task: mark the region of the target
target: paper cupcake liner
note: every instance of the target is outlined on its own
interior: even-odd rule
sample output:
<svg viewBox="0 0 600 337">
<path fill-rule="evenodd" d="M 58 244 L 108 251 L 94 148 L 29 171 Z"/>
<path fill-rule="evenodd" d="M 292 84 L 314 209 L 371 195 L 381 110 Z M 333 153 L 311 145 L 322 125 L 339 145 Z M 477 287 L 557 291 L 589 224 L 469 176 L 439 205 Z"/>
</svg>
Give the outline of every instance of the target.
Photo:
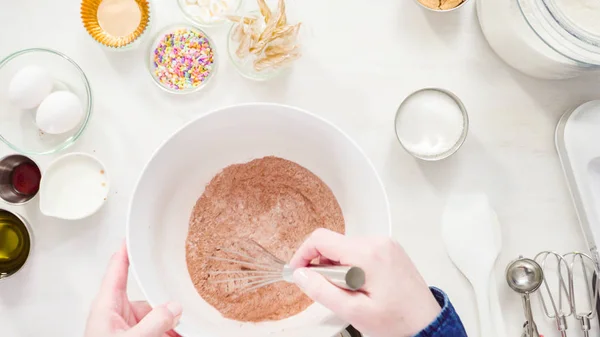
<svg viewBox="0 0 600 337">
<path fill-rule="evenodd" d="M 81 4 L 81 17 L 84 27 L 91 37 L 99 43 L 110 48 L 122 48 L 130 45 L 138 39 L 148 30 L 151 21 L 150 12 L 150 5 L 149 0 L 134 0 L 139 6 L 141 13 L 141 18 L 140 23 L 134 32 L 126 36 L 118 37 L 113 36 L 104 31 L 98 22 L 97 13 L 100 3 L 104 0 L 83 0 Z"/>
</svg>

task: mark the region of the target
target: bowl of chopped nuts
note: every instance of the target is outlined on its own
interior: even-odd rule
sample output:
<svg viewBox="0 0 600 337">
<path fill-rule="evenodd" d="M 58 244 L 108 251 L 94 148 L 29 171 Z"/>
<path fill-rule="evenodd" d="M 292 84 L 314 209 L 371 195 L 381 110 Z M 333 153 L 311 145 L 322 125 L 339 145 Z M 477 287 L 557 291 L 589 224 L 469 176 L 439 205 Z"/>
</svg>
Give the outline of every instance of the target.
<svg viewBox="0 0 600 337">
<path fill-rule="evenodd" d="M 420 6 L 428 10 L 435 12 L 448 12 L 453 11 L 463 6 L 469 0 L 415 0 Z"/>
</svg>

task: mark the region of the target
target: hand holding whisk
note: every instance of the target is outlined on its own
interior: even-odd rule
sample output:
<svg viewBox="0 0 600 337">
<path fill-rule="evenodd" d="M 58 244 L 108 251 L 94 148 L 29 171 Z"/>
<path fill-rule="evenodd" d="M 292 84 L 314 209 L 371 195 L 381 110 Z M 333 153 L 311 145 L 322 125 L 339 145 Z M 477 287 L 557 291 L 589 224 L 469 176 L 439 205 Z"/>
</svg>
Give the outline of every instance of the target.
<svg viewBox="0 0 600 337">
<path fill-rule="evenodd" d="M 211 260 L 229 263 L 231 269 L 210 271 L 209 275 L 214 278 L 224 274 L 226 276 L 210 282 L 214 284 L 226 283 L 233 284 L 245 293 L 258 289 L 271 284 L 283 281 L 293 283 L 293 269 L 284 261 L 275 256 L 262 246 L 253 240 L 244 240 L 236 244 L 237 248 L 220 248 L 215 255 L 208 258 Z M 322 275 L 333 284 L 345 290 L 354 291 L 360 290 L 365 282 L 365 273 L 361 268 L 352 266 L 328 265 L 309 265 L 308 268 Z"/>
</svg>

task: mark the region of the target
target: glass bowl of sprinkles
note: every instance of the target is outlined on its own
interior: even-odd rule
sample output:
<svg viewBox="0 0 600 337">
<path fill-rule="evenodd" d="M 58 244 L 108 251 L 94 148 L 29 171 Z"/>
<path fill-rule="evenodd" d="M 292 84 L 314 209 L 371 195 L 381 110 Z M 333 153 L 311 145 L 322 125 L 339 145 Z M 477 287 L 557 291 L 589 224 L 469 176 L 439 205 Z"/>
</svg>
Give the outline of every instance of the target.
<svg viewBox="0 0 600 337">
<path fill-rule="evenodd" d="M 226 15 L 235 14 L 239 9 L 242 3 L 242 0 L 178 0 L 178 4 L 180 9 L 188 21 L 195 25 L 203 27 L 214 27 L 222 25 L 227 22 Z"/>
<path fill-rule="evenodd" d="M 217 56 L 212 39 L 201 29 L 185 24 L 180 24 L 168 27 L 160 32 L 154 39 L 150 49 L 148 60 L 148 69 L 153 80 L 159 87 L 168 92 L 176 94 L 186 94 L 198 91 L 205 87 L 213 77 L 217 69 Z"/>
</svg>

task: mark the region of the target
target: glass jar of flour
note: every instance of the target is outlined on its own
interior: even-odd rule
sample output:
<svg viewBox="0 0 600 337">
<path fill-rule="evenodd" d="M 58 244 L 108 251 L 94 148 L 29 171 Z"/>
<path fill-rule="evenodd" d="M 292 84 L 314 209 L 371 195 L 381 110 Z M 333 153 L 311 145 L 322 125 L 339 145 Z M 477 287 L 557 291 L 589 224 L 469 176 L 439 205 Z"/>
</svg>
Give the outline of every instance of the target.
<svg viewBox="0 0 600 337">
<path fill-rule="evenodd" d="M 477 10 L 481 27 L 490 45 L 501 58 L 512 67 L 528 75 L 545 79 L 561 79 L 575 77 L 585 72 L 600 70 L 600 0 L 477 0 Z"/>
</svg>

